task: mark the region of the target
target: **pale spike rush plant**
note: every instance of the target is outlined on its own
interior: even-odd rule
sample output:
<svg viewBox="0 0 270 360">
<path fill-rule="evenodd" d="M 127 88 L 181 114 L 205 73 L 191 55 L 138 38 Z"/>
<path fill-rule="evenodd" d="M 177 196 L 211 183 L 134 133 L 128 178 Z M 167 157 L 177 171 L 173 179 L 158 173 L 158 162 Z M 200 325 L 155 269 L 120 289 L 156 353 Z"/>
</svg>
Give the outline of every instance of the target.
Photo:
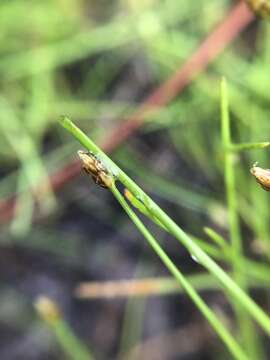
<svg viewBox="0 0 270 360">
<path fill-rule="evenodd" d="M 93 179 L 99 185 L 110 190 L 140 232 L 164 264 L 198 309 L 205 317 L 216 333 L 224 343 L 228 350 L 235 359 L 252 359 L 252 344 L 251 337 L 254 336 L 253 320 L 270 336 L 270 319 L 266 313 L 248 294 L 248 283 L 242 269 L 245 260 L 242 251 L 242 247 L 236 203 L 235 180 L 233 159 L 236 152 L 250 149 L 267 147 L 270 143 L 251 143 L 235 144 L 231 142 L 227 88 L 225 78 L 221 83 L 221 128 L 224 157 L 224 174 L 227 197 L 229 227 L 231 240 L 229 247 L 232 261 L 232 271 L 231 275 L 221 268 L 215 260 L 190 236 L 182 229 L 131 179 L 84 133 L 67 117 L 60 118 L 60 124 L 74 136 L 87 151 L 80 150 L 78 154 L 82 162 L 82 167 Z M 155 238 L 142 222 L 131 207 L 133 206 L 139 210 L 154 222 L 163 228 L 183 246 L 187 249 L 191 257 L 197 261 L 201 266 L 215 277 L 224 293 L 233 307 L 237 318 L 240 319 L 239 337 L 232 333 L 222 322 L 214 312 L 206 303 L 177 266 L 172 261 Z M 116 185 L 119 181 L 125 188 L 126 199 Z M 253 176 L 258 172 L 258 168 L 252 167 Z M 218 242 L 223 244 L 223 240 L 219 241 L 218 236 L 214 235 Z M 243 347 L 250 340 L 250 347 Z"/>
<path fill-rule="evenodd" d="M 120 0 L 106 1 L 65 0 L 5 1 L 0 2 L 0 257 L 1 277 L 0 322 L 0 359 L 94 359 L 131 360 L 162 358 L 218 360 L 237 358 L 266 360 L 270 358 L 268 317 L 270 312 L 270 211 L 268 170 L 270 166 L 270 83 L 269 79 L 270 41 L 269 0 Z M 85 140 L 81 146 L 56 120 L 63 114 L 68 115 L 110 158 Z M 224 82 L 222 86 L 222 127 L 219 120 L 220 76 L 226 77 L 230 85 L 230 124 Z"/>
</svg>

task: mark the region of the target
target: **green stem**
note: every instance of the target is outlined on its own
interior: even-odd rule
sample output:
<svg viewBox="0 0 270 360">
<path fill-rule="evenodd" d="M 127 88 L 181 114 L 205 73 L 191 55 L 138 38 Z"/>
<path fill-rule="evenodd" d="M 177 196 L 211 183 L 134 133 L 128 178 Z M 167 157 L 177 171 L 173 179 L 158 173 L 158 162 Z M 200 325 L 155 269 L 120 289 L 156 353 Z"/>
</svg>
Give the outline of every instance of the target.
<svg viewBox="0 0 270 360">
<path fill-rule="evenodd" d="M 132 192 L 134 196 L 144 203 L 145 205 L 154 215 L 192 255 L 196 257 L 197 261 L 216 277 L 231 296 L 238 300 L 243 307 L 270 336 L 270 319 L 262 309 L 236 284 L 226 273 L 223 269 L 195 244 L 189 236 L 153 201 L 147 196 L 139 186 L 133 181 L 96 146 L 82 131 L 73 124 L 71 120 L 66 117 L 62 117 L 60 120 L 61 125 L 67 130 L 87 149 L 91 151 L 106 163 L 108 171 L 111 171 L 115 176 L 126 188 Z"/>
<path fill-rule="evenodd" d="M 231 261 L 233 269 L 233 276 L 238 285 L 246 291 L 248 288 L 246 278 L 243 270 L 243 264 L 242 259 L 243 255 L 239 219 L 236 201 L 235 174 L 234 167 L 234 153 L 228 149 L 232 147 L 231 139 L 229 109 L 226 79 L 224 77 L 221 82 L 221 134 L 224 151 L 224 173 L 227 202 L 228 209 L 229 229 L 231 244 L 231 255 L 232 253 Z M 249 354 L 255 356 L 257 344 L 253 326 L 245 311 L 239 302 L 234 300 L 233 302 L 242 341 Z M 242 144 L 244 149 L 246 144 Z"/>
<path fill-rule="evenodd" d="M 228 244 L 223 237 L 218 234 L 217 232 L 212 229 L 208 227 L 204 227 L 203 229 L 204 231 L 212 241 L 218 245 L 219 247 L 220 248 L 227 251 L 229 250 L 228 247 L 229 247 Z"/>
<path fill-rule="evenodd" d="M 76 338 L 71 330 L 67 324 L 63 321 L 59 319 L 55 323 L 51 324 L 51 328 L 55 334 L 55 335 L 58 340 L 58 341 L 65 352 L 65 353 L 73 359 L 80 360 L 89 360 L 93 359 L 93 358 L 89 352 L 81 342 Z"/>
<path fill-rule="evenodd" d="M 62 316 L 60 310 L 55 302 L 49 298 L 45 296 L 40 296 L 34 304 L 35 307 L 42 320 L 46 322 L 46 323 L 54 334 L 59 343 L 66 354 L 70 359 L 83 360 L 92 360 L 93 358 L 91 354 L 84 344 L 78 339 L 69 326 L 65 321 Z"/>
<path fill-rule="evenodd" d="M 228 101 L 227 88 L 225 79 L 222 79 L 221 86 L 221 124 L 222 142 L 225 149 L 224 158 L 225 170 L 224 168 L 225 180 L 225 184 L 227 200 L 229 221 L 229 227 L 231 243 L 234 254 L 234 259 L 233 263 L 238 264 L 239 255 L 242 254 L 242 245 L 240 231 L 238 213 L 237 215 L 236 198 L 235 183 L 233 161 L 235 156 L 226 148 L 231 146 L 231 139 L 229 118 L 228 105 Z"/>
<path fill-rule="evenodd" d="M 229 151 L 236 152 L 247 150 L 260 149 L 265 148 L 270 146 L 270 142 L 256 142 L 254 143 L 245 143 L 233 144 L 229 144 L 225 149 L 225 151 Z"/>
<path fill-rule="evenodd" d="M 229 351 L 233 354 L 236 359 L 249 359 L 244 352 L 231 335 L 219 320 L 216 316 L 214 312 L 210 309 L 191 285 L 184 276 L 174 264 L 155 239 L 143 224 L 127 203 L 124 198 L 113 184 L 111 191 L 132 221 L 133 221 L 137 228 L 142 234 L 148 242 L 149 244 L 162 261 L 167 268 L 175 278 L 190 297 L 197 307 L 202 313 L 226 345 Z"/>
</svg>

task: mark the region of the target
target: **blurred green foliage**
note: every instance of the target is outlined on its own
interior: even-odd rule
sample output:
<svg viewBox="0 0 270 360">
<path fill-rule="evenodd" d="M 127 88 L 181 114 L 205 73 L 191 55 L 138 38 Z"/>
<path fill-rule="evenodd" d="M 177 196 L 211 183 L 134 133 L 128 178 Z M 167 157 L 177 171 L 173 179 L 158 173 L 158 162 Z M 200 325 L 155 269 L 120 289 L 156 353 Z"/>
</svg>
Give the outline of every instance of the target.
<svg viewBox="0 0 270 360">
<path fill-rule="evenodd" d="M 87 198 L 85 189 L 69 192 L 59 199 L 50 187 L 48 177 L 75 158 L 76 144 L 63 132 L 57 128 L 56 120 L 62 113 L 70 116 L 98 142 L 106 137 L 109 131 L 135 109 L 144 96 L 170 76 L 187 58 L 222 19 L 234 2 L 227 0 L 180 0 L 124 0 L 104 1 L 62 0 L 10 1 L 2 0 L 0 4 L 0 164 L 1 168 L 0 195 L 3 200 L 14 194 L 18 195 L 14 217 L 0 237 L 3 245 L 12 240 L 27 248 L 48 251 L 80 263 L 80 234 L 68 234 L 53 226 L 58 220 L 63 209 L 73 201 L 112 227 L 125 226 L 127 220 L 114 219 L 106 202 L 100 205 L 100 194 L 93 193 L 91 199 Z M 219 108 L 219 83 L 222 75 L 228 79 L 233 143 L 269 141 L 270 127 L 270 84 L 269 79 L 270 47 L 270 24 L 265 21 L 254 21 L 183 93 L 159 112 L 148 118 L 137 136 L 114 152 L 113 157 L 124 168 L 139 179 L 145 189 L 170 204 L 187 231 L 197 236 L 206 238 L 202 230 L 203 225 L 213 227 L 227 239 L 228 230 L 223 177 L 223 150 L 220 137 Z M 237 203 L 243 235 L 244 254 L 269 261 L 269 194 L 258 187 L 248 170 L 256 160 L 263 167 L 269 167 L 269 148 L 238 153 L 234 155 L 236 179 Z M 48 219 L 48 224 L 33 225 L 37 200 L 41 219 Z M 33 190 L 41 183 L 48 191 L 37 193 Z M 57 240 L 65 236 L 65 247 Z M 102 264 L 103 256 L 97 253 L 98 262 Z"/>
</svg>

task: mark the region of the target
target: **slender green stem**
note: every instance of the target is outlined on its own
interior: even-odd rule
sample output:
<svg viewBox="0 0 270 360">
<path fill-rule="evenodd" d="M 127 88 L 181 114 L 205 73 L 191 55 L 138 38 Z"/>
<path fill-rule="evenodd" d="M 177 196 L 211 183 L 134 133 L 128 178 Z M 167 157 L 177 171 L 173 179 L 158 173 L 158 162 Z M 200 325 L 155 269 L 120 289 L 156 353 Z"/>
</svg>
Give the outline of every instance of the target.
<svg viewBox="0 0 270 360">
<path fill-rule="evenodd" d="M 229 150 L 230 151 L 237 152 L 247 150 L 260 149 L 265 148 L 270 146 L 270 142 L 257 142 L 253 143 L 246 143 L 232 144 L 228 145 L 225 149 L 225 151 Z"/>
<path fill-rule="evenodd" d="M 242 268 L 245 275 L 248 279 L 248 285 L 251 286 L 253 282 L 258 282 L 267 286 L 270 276 L 270 269 L 268 264 L 247 259 L 245 256 L 242 256 Z M 222 252 L 217 252 L 212 248 L 205 247 L 206 252 L 211 255 L 215 258 L 220 259 L 229 263 L 231 263 L 231 249 L 230 244 L 226 242 L 225 238 L 212 229 L 205 227 L 204 230 L 208 236 L 222 248 Z M 203 247 L 203 244 L 199 246 Z"/>
<path fill-rule="evenodd" d="M 221 134 L 224 151 L 224 170 L 225 186 L 228 210 L 229 228 L 231 247 L 231 261 L 233 269 L 233 276 L 238 285 L 246 291 L 248 288 L 246 279 L 243 271 L 242 252 L 242 242 L 240 230 L 239 218 L 236 200 L 235 176 L 234 165 L 234 154 L 230 149 L 232 146 L 231 139 L 230 124 L 227 85 L 225 78 L 223 78 L 221 82 Z M 233 303 L 240 331 L 241 339 L 249 354 L 254 357 L 257 352 L 256 350 L 257 344 L 256 338 L 254 331 L 253 325 L 248 317 L 246 312 L 238 301 L 234 299 Z M 243 144 L 244 149 L 246 144 Z M 235 150 L 238 147 L 233 147 Z"/>
<path fill-rule="evenodd" d="M 169 231 L 196 259 L 203 266 L 219 280 L 223 288 L 225 288 L 231 296 L 238 300 L 243 307 L 270 336 L 270 319 L 266 314 L 226 273 L 222 268 L 203 251 L 194 242 L 160 207 L 147 196 L 139 186 L 133 181 L 115 164 L 78 128 L 73 124 L 71 120 L 66 117 L 62 117 L 60 120 L 61 125 L 65 128 L 87 149 L 91 151 L 102 159 L 106 163 L 108 171 L 111 171 L 120 182 L 140 200 Z"/>
<path fill-rule="evenodd" d="M 133 194 L 126 189 L 125 190 L 124 194 L 126 198 L 127 198 L 134 208 L 136 208 L 143 214 L 154 222 L 164 230 L 167 231 L 167 230 L 164 225 L 155 218 L 152 213 L 150 213 L 143 203 L 133 196 Z"/>
<path fill-rule="evenodd" d="M 62 320 L 58 320 L 53 325 L 52 323 L 51 328 L 55 334 L 58 341 L 63 349 L 67 355 L 74 359 L 79 360 L 88 360 L 93 359 L 89 352 L 85 347 L 74 335 L 71 329 L 67 324 L 67 323 Z"/>
<path fill-rule="evenodd" d="M 226 345 L 229 351 L 233 354 L 236 359 L 249 359 L 244 352 L 231 335 L 219 320 L 215 314 L 206 304 L 179 270 L 160 246 L 156 240 L 146 228 L 134 212 L 130 207 L 114 184 L 111 189 L 114 195 L 127 214 L 145 238 L 164 264 L 190 297 L 197 307 L 202 313 Z"/>
<path fill-rule="evenodd" d="M 55 302 L 54 303 L 51 299 L 44 296 L 40 296 L 36 301 L 34 305 L 37 311 L 41 317 L 46 323 L 50 328 L 55 335 L 58 342 L 61 346 L 63 350 L 70 359 L 83 360 L 89 360 L 93 359 L 92 355 L 82 342 L 78 339 L 69 326 L 65 321 L 62 316 L 60 310 Z"/>
<path fill-rule="evenodd" d="M 225 149 L 224 155 L 224 164 L 225 184 L 227 200 L 229 221 L 229 225 L 230 237 L 233 251 L 234 259 L 233 263 L 238 265 L 238 260 L 242 251 L 242 247 L 240 231 L 238 213 L 237 215 L 236 198 L 235 184 L 234 169 L 234 156 L 231 152 L 226 149 L 231 146 L 231 140 L 230 127 L 228 105 L 228 101 L 227 88 L 225 79 L 222 79 L 221 86 L 221 124 L 222 142 Z"/>
<path fill-rule="evenodd" d="M 228 244 L 223 237 L 218 234 L 217 232 L 212 229 L 208 227 L 204 227 L 204 231 L 208 236 L 211 240 L 219 246 L 219 248 L 228 250 Z"/>
</svg>

